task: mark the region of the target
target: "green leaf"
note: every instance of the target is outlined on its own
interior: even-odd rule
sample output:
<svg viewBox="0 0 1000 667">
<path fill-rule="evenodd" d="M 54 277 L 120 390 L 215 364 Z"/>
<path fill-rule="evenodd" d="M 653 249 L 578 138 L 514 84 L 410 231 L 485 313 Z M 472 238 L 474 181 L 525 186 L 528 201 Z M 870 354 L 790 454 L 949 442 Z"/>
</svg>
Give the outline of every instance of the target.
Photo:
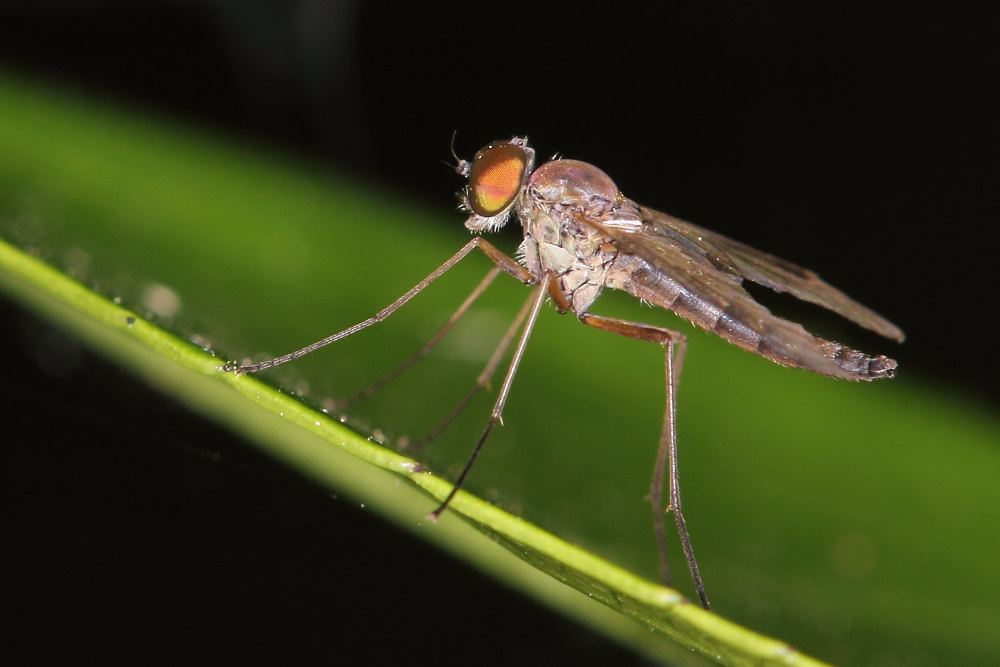
<svg viewBox="0 0 1000 667">
<path fill-rule="evenodd" d="M 680 397 L 679 432 L 687 518 L 717 616 L 654 583 L 656 564 L 645 492 L 662 416 L 662 363 L 660 349 L 596 332 L 547 310 L 528 349 L 504 418 L 469 480 L 468 488 L 436 525 L 424 519 L 464 461 L 493 399 L 481 395 L 432 447 L 406 457 L 344 427 L 328 399 L 359 391 L 421 346 L 490 266 L 482 257 L 471 257 L 383 324 L 260 377 L 235 377 L 219 370 L 225 359 L 280 354 L 366 318 L 417 282 L 467 240 L 455 212 L 432 212 L 347 178 L 185 128 L 178 128 L 0 79 L 0 230 L 0 287 L 167 393 L 328 487 L 353 497 L 480 568 L 649 655 L 685 662 L 697 654 L 729 664 L 814 664 L 802 653 L 741 626 L 776 635 L 829 661 L 965 664 L 988 661 L 1000 648 L 995 567 L 997 511 L 998 427 L 990 411 L 909 376 L 904 355 L 899 380 L 857 386 L 776 367 L 613 293 L 602 296 L 597 312 L 682 327 L 690 340 Z M 502 278 L 429 359 L 343 418 L 380 440 L 427 433 L 469 387 L 527 291 Z M 435 155 L 416 168 L 438 169 Z M 516 238 L 497 241 L 512 252 Z"/>
</svg>

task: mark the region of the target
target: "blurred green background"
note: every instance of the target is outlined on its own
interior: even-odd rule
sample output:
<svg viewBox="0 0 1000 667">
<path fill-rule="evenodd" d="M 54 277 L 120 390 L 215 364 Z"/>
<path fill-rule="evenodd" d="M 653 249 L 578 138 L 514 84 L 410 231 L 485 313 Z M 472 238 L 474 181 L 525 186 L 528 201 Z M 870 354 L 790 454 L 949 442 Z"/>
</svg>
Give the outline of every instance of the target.
<svg viewBox="0 0 1000 667">
<path fill-rule="evenodd" d="M 915 45 L 931 24 L 892 15 L 702 14 L 692 9 L 629 18 L 640 31 L 704 37 L 705 58 L 679 58 L 680 44 L 583 68 L 600 36 L 579 47 L 582 24 L 542 14 L 513 43 L 536 51 L 528 64 L 498 68 L 504 54 L 460 53 L 443 34 L 471 35 L 472 19 L 427 7 L 410 16 L 372 16 L 373 10 L 347 4 L 332 18 L 255 2 L 242 9 L 133 11 L 108 2 L 100 41 L 74 60 L 70 37 L 100 13 L 7 9 L 6 31 L 33 24 L 52 46 L 40 60 L 38 41 L 6 39 L 0 107 L 0 234 L 178 333 L 234 357 L 279 354 L 368 316 L 404 291 L 467 240 L 458 214 L 446 208 L 460 180 L 439 164 L 456 127 L 462 155 L 491 139 L 526 131 L 544 156 L 558 149 L 603 166 L 629 195 L 802 263 L 899 323 L 911 338 L 901 349 L 782 299 L 774 304 L 832 337 L 901 359 L 899 379 L 854 386 L 779 368 L 616 294 L 602 296 L 598 312 L 679 327 L 691 338 L 680 398 L 679 432 L 686 511 L 710 594 L 720 614 L 831 662 L 846 664 L 989 664 L 997 649 L 996 512 L 997 429 L 986 364 L 954 351 L 933 312 L 963 313 L 979 297 L 954 288 L 978 268 L 973 247 L 957 262 L 942 218 L 973 220 L 979 191 L 974 114 L 961 135 L 944 135 L 951 104 L 915 110 L 935 84 L 954 86 L 944 61 L 900 63 L 897 51 Z M 483 594 L 444 560 L 358 515 L 351 503 L 332 503 L 201 422 L 188 422 L 154 395 L 136 407 L 137 388 L 117 376 L 103 394 L 95 377 L 115 373 L 26 315 L 9 311 L 13 374 L 4 385 L 12 432 L 9 492 L 36 605 L 49 600 L 97 646 L 133 605 L 162 624 L 190 617 L 194 636 L 208 636 L 208 621 L 180 601 L 207 595 L 216 614 L 239 616 L 282 649 L 314 656 L 390 649 L 360 631 L 362 617 L 424 637 L 443 658 L 488 642 L 506 647 L 497 660 L 563 658 L 574 648 L 593 662 L 624 660 L 613 647 L 495 591 Z M 469 490 L 645 576 L 656 576 L 645 491 L 663 411 L 660 350 L 592 331 L 549 310 L 541 318 L 500 428 L 470 478 Z M 502 278 L 432 359 L 350 414 L 353 423 L 395 437 L 423 433 L 463 394 L 526 292 Z M 419 346 L 489 267 L 472 257 L 389 322 L 268 376 L 316 403 L 360 389 Z M 419 456 L 438 472 L 456 474 L 491 402 L 481 396 L 446 435 Z M 408 583 L 354 588 L 331 576 L 334 551 L 353 563 L 386 558 Z M 249 612 L 269 587 L 251 574 L 276 561 L 319 582 L 274 587 L 278 603 Z M 413 580 L 455 586 L 432 611 L 400 602 Z M 477 70 L 510 72 L 511 89 L 483 94 Z M 649 86 L 661 94 L 680 90 L 683 104 L 648 104 Z M 131 531 L 155 516 L 178 532 L 158 527 L 138 541 Z M 195 586 L 177 554 L 213 576 Z M 307 601 L 347 607 L 298 618 Z M 138 575 L 147 565 L 161 574 L 154 585 Z M 901 28 L 886 45 L 877 26 Z M 509 233 L 496 243 L 512 253 L 517 238 Z M 287 541 L 278 557 L 264 546 Z M 178 33 L 201 49 L 180 47 Z"/>
</svg>

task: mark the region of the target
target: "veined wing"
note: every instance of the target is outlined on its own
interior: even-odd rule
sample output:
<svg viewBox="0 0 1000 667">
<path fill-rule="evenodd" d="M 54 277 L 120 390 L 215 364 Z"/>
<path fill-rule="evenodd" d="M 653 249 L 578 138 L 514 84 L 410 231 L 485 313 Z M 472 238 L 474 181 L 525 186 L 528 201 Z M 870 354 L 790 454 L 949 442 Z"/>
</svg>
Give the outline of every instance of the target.
<svg viewBox="0 0 1000 667">
<path fill-rule="evenodd" d="M 825 282 L 814 272 L 782 259 L 688 222 L 652 209 L 640 207 L 640 213 L 646 226 L 652 233 L 670 236 L 682 241 L 688 249 L 705 254 L 709 258 L 718 258 L 720 268 L 779 292 L 787 292 L 802 300 L 831 310 L 863 327 L 902 343 L 905 335 L 897 326 Z"/>
<path fill-rule="evenodd" d="M 641 208 L 642 226 L 596 225 L 617 242 L 620 250 L 642 261 L 630 263 L 631 279 L 622 288 L 635 296 L 671 310 L 740 347 L 785 365 L 806 368 L 822 374 L 854 380 L 869 380 L 893 375 L 896 363 L 883 356 L 873 357 L 812 335 L 798 324 L 776 316 L 752 297 L 741 284 L 744 277 L 781 291 L 786 290 L 799 297 L 844 314 L 860 324 L 876 323 L 869 328 L 894 337 L 903 335 L 896 327 L 828 285 L 811 272 L 652 209 Z"/>
</svg>

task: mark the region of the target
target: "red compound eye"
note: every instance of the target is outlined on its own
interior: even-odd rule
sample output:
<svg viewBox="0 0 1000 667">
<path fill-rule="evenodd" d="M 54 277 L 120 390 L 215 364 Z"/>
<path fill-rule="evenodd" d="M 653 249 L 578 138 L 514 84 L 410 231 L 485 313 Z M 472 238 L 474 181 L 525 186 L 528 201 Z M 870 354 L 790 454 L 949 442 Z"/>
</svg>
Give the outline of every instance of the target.
<svg viewBox="0 0 1000 667">
<path fill-rule="evenodd" d="M 522 147 L 508 143 L 490 144 L 478 152 L 473 160 L 468 181 L 468 199 L 473 212 L 484 217 L 492 217 L 498 215 L 511 205 L 520 192 L 527 165 L 527 155 Z"/>
</svg>

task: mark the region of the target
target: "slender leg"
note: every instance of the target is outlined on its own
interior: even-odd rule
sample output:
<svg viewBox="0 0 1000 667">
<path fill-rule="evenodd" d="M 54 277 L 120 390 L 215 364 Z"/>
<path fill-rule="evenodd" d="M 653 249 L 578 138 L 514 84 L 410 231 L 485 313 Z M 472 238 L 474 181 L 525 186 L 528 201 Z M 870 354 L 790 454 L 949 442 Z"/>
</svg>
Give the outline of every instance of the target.
<svg viewBox="0 0 1000 667">
<path fill-rule="evenodd" d="M 522 324 L 532 303 L 532 299 L 528 298 L 523 305 L 496 348 L 482 371 L 477 378 L 475 384 L 456 404 L 444 419 L 432 430 L 422 438 L 414 442 L 402 441 L 398 443 L 400 447 L 418 449 L 424 446 L 441 435 L 481 389 L 488 387 L 494 373 L 515 335 Z"/>
<path fill-rule="evenodd" d="M 699 571 L 682 511 L 677 460 L 676 429 L 676 396 L 687 339 L 678 332 L 655 326 L 585 313 L 580 319 L 587 325 L 638 340 L 658 343 L 665 348 L 666 403 L 663 427 L 656 458 L 650 492 L 657 546 L 660 558 L 661 574 L 665 582 L 669 584 L 669 570 L 663 521 L 662 502 L 663 481 L 665 473 L 668 481 L 668 501 L 665 511 L 673 513 L 678 533 L 694 584 L 702 605 L 706 609 L 710 608 Z"/>
<path fill-rule="evenodd" d="M 490 433 L 497 422 L 502 423 L 502 414 L 512 383 L 543 302 L 547 293 L 548 283 L 552 278 L 547 275 L 533 290 L 528 300 L 531 305 L 530 310 L 519 340 L 512 357 L 509 367 L 486 426 L 464 467 L 450 492 L 438 507 L 427 516 L 435 521 L 447 507 L 463 483 Z"/>
<path fill-rule="evenodd" d="M 228 364 L 222 370 L 243 374 L 254 372 L 276 366 L 288 362 L 355 333 L 383 320 L 409 301 L 417 294 L 450 269 L 473 250 L 479 248 L 492 260 L 497 267 L 523 283 L 531 285 L 536 282 L 535 278 L 525 269 L 480 236 L 472 239 L 434 271 L 388 306 L 371 317 L 348 328 L 283 356 L 254 364 L 239 366 Z"/>
<path fill-rule="evenodd" d="M 334 405 L 341 409 L 371 396 L 411 367 L 430 352 L 443 338 L 465 313 L 468 309 L 489 286 L 500 272 L 499 268 L 494 266 L 474 289 L 440 329 L 416 352 L 389 372 L 372 384 L 351 396 L 334 400 Z"/>
</svg>

